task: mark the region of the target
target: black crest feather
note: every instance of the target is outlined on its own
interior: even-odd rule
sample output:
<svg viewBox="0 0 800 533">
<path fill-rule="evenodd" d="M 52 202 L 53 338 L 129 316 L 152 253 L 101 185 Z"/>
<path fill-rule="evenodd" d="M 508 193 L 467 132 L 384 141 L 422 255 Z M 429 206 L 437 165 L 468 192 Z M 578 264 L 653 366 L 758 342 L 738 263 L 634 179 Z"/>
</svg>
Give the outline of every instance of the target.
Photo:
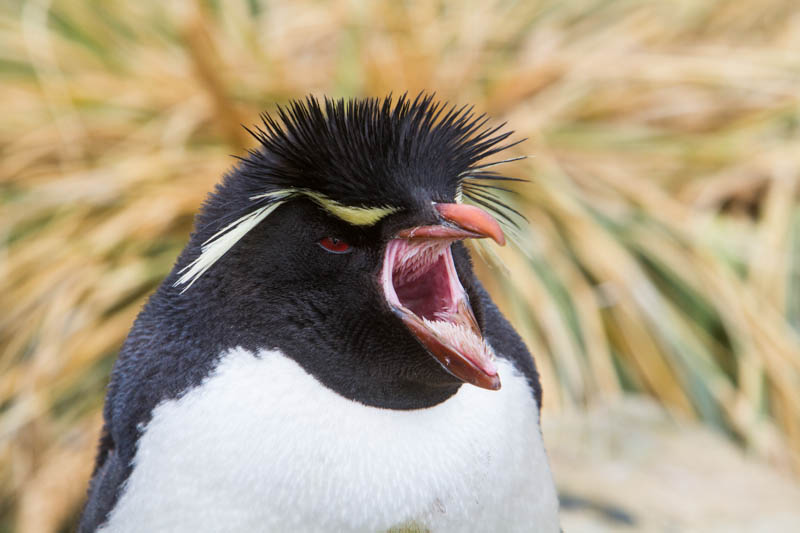
<svg viewBox="0 0 800 533">
<path fill-rule="evenodd" d="M 276 115 L 262 114 L 262 126 L 248 131 L 259 141 L 260 147 L 249 152 L 238 172 L 252 183 L 254 195 L 270 191 L 297 189 L 312 191 L 347 206 L 411 208 L 420 201 L 452 201 L 464 179 L 511 180 L 483 168 L 480 161 L 517 143 L 503 143 L 514 132 L 502 131 L 504 124 L 488 128 L 486 115 L 475 115 L 470 107 L 457 107 L 435 101 L 433 95 L 420 94 L 413 101 L 404 95 L 393 102 L 393 97 L 343 100 L 319 99 L 309 96 L 303 101 L 293 101 L 286 107 L 278 107 Z"/>
</svg>

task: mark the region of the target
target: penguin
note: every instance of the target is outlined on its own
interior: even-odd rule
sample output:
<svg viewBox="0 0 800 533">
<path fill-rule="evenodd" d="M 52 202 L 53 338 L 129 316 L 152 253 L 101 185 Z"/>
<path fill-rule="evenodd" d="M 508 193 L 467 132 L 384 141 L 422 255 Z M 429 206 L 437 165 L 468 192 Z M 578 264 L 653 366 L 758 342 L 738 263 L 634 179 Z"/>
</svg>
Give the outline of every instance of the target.
<svg viewBox="0 0 800 533">
<path fill-rule="evenodd" d="M 486 159 L 514 145 L 503 125 L 490 127 L 486 116 L 421 95 L 413 98 L 320 99 L 308 96 L 262 116 L 262 125 L 248 130 L 259 143 L 226 174 L 197 214 L 193 233 L 170 273 L 140 311 L 110 374 L 98 453 L 79 532 L 396 532 L 559 532 L 558 500 L 542 439 L 539 418 L 542 392 L 533 357 L 475 276 L 465 239 L 487 239 L 502 246 L 517 220 L 495 192 L 509 178 L 498 173 Z"/>
</svg>

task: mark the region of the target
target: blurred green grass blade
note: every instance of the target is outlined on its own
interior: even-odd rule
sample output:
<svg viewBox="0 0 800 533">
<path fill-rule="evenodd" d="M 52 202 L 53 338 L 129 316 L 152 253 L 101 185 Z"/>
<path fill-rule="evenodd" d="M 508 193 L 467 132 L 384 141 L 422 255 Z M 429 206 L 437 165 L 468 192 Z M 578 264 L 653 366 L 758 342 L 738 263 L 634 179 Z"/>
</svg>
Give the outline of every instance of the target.
<svg viewBox="0 0 800 533">
<path fill-rule="evenodd" d="M 792 220 L 790 238 L 789 259 L 790 263 L 787 270 L 789 277 L 787 284 L 788 289 L 787 308 L 786 312 L 787 316 L 787 321 L 794 329 L 796 333 L 800 336 L 800 208 L 795 208 L 793 213 Z"/>
</svg>

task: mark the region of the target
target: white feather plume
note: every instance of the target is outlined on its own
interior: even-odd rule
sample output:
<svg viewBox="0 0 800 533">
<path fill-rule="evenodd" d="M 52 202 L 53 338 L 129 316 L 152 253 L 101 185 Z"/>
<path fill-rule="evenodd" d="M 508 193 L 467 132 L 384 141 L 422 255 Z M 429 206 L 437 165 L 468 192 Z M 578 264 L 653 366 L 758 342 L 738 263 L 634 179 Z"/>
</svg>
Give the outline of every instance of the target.
<svg viewBox="0 0 800 533">
<path fill-rule="evenodd" d="M 281 199 L 259 208 L 229 224 L 216 233 L 201 245 L 201 254 L 187 266 L 180 270 L 181 277 L 175 282 L 174 286 L 185 285 L 181 292 L 184 292 L 246 234 L 268 216 L 286 200 Z"/>
</svg>

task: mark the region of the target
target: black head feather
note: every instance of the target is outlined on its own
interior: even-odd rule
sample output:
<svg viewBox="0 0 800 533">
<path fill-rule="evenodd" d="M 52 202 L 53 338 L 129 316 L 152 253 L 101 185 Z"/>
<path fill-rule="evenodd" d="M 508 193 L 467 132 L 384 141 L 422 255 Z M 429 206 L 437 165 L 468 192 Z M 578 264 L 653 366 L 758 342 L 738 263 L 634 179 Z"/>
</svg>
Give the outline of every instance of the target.
<svg viewBox="0 0 800 533">
<path fill-rule="evenodd" d="M 292 189 L 311 191 L 346 206 L 359 207 L 392 207 L 399 210 L 414 208 L 422 202 L 453 201 L 465 177 L 481 172 L 480 161 L 515 144 L 503 142 L 514 132 L 502 132 L 503 125 L 488 128 L 486 115 L 474 115 L 470 107 L 456 107 L 434 101 L 433 96 L 420 94 L 413 101 L 403 95 L 394 103 L 391 96 L 382 99 L 332 100 L 325 98 L 322 102 L 310 96 L 303 101 L 294 101 L 285 108 L 279 107 L 276 116 L 262 115 L 263 126 L 251 132 L 261 145 L 241 161 L 240 176 L 250 181 L 254 196 L 268 192 Z M 504 178 L 486 173 L 485 179 Z"/>
</svg>

